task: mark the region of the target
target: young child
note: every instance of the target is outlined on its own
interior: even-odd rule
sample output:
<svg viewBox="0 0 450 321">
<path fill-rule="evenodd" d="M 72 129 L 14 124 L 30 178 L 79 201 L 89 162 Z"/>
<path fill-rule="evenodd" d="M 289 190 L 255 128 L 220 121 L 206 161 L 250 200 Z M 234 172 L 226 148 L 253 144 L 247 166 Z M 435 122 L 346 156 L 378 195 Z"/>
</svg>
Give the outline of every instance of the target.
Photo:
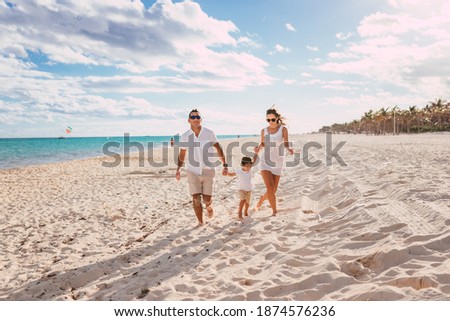
<svg viewBox="0 0 450 321">
<path fill-rule="evenodd" d="M 252 174 L 251 169 L 255 162 L 257 157 L 256 153 L 253 158 L 247 157 L 243 157 L 241 161 L 241 167 L 234 172 L 229 172 L 228 175 L 229 177 L 237 176 L 239 185 L 239 192 L 240 200 L 238 214 L 238 219 L 241 220 L 243 219 L 243 215 L 242 211 L 244 211 L 244 216 L 249 216 L 248 211 L 250 203 L 252 192 L 254 188 L 252 182 Z"/>
</svg>

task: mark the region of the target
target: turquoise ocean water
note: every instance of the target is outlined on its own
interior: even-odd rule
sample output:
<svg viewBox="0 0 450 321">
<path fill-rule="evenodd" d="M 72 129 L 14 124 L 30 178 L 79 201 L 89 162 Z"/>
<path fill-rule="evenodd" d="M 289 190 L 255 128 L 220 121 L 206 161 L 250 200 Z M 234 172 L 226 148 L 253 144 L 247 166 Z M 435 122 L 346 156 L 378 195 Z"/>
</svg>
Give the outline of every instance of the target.
<svg viewBox="0 0 450 321">
<path fill-rule="evenodd" d="M 123 153 L 126 142 L 131 142 L 128 146 L 130 152 L 138 152 L 137 148 L 133 147 L 133 143 L 139 143 L 143 145 L 145 149 L 155 147 L 159 147 L 164 144 L 169 143 L 172 136 L 130 136 L 127 140 L 122 136 L 118 137 L 65 137 L 64 139 L 56 138 L 6 138 L 0 139 L 0 169 L 16 168 L 35 165 L 82 159 L 100 156 L 104 156 L 103 149 L 104 145 L 112 142 L 121 144 L 119 148 L 111 146 L 108 150 L 117 153 Z M 218 140 L 237 138 L 237 135 L 218 135 Z M 242 135 L 239 137 L 248 137 L 252 135 Z"/>
</svg>

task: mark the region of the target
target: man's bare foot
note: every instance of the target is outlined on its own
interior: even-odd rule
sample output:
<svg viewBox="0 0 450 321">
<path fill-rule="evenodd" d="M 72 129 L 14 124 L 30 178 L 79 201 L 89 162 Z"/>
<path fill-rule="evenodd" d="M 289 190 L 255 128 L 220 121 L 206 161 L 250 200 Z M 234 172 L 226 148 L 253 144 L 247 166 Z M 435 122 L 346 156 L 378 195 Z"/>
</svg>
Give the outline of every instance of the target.
<svg viewBox="0 0 450 321">
<path fill-rule="evenodd" d="M 277 212 L 273 212 L 272 215 L 273 216 L 277 216 L 279 214 Z"/>
<path fill-rule="evenodd" d="M 207 211 L 207 214 L 209 218 L 212 218 L 214 214 L 214 211 L 212 206 L 211 205 L 206 207 Z"/>
<path fill-rule="evenodd" d="M 243 216 L 247 216 L 245 217 L 249 216 L 249 213 L 248 212 L 243 214 L 245 215 Z"/>
</svg>

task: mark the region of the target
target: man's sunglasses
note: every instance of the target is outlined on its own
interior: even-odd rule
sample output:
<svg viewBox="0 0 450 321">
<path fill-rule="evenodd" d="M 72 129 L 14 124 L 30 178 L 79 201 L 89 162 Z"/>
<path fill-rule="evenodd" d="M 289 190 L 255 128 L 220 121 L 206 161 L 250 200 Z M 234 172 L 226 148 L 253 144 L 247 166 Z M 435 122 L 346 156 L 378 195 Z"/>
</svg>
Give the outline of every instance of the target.
<svg viewBox="0 0 450 321">
<path fill-rule="evenodd" d="M 201 116 L 190 116 L 190 119 L 201 119 Z"/>
<path fill-rule="evenodd" d="M 266 119 L 267 122 L 275 122 L 278 120 L 276 118 L 272 118 L 270 119 Z"/>
</svg>

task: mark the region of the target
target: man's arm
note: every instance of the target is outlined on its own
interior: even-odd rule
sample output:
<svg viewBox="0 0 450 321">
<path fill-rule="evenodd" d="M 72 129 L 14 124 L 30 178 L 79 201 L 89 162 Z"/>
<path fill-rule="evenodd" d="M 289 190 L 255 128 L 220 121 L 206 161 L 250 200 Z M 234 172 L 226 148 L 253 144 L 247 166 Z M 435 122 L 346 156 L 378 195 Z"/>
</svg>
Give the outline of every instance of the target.
<svg viewBox="0 0 450 321">
<path fill-rule="evenodd" d="M 218 156 L 222 163 L 224 168 L 223 167 L 222 175 L 228 175 L 228 164 L 226 163 L 226 159 L 222 148 L 218 141 L 213 145 L 216 149 L 218 154 Z"/>
<path fill-rule="evenodd" d="M 180 171 L 181 167 L 183 167 L 185 157 L 186 153 L 186 150 L 184 149 L 180 149 L 180 152 L 178 158 L 178 166 L 176 171 L 176 175 L 175 175 L 177 180 L 180 180 L 181 175 Z"/>
</svg>

